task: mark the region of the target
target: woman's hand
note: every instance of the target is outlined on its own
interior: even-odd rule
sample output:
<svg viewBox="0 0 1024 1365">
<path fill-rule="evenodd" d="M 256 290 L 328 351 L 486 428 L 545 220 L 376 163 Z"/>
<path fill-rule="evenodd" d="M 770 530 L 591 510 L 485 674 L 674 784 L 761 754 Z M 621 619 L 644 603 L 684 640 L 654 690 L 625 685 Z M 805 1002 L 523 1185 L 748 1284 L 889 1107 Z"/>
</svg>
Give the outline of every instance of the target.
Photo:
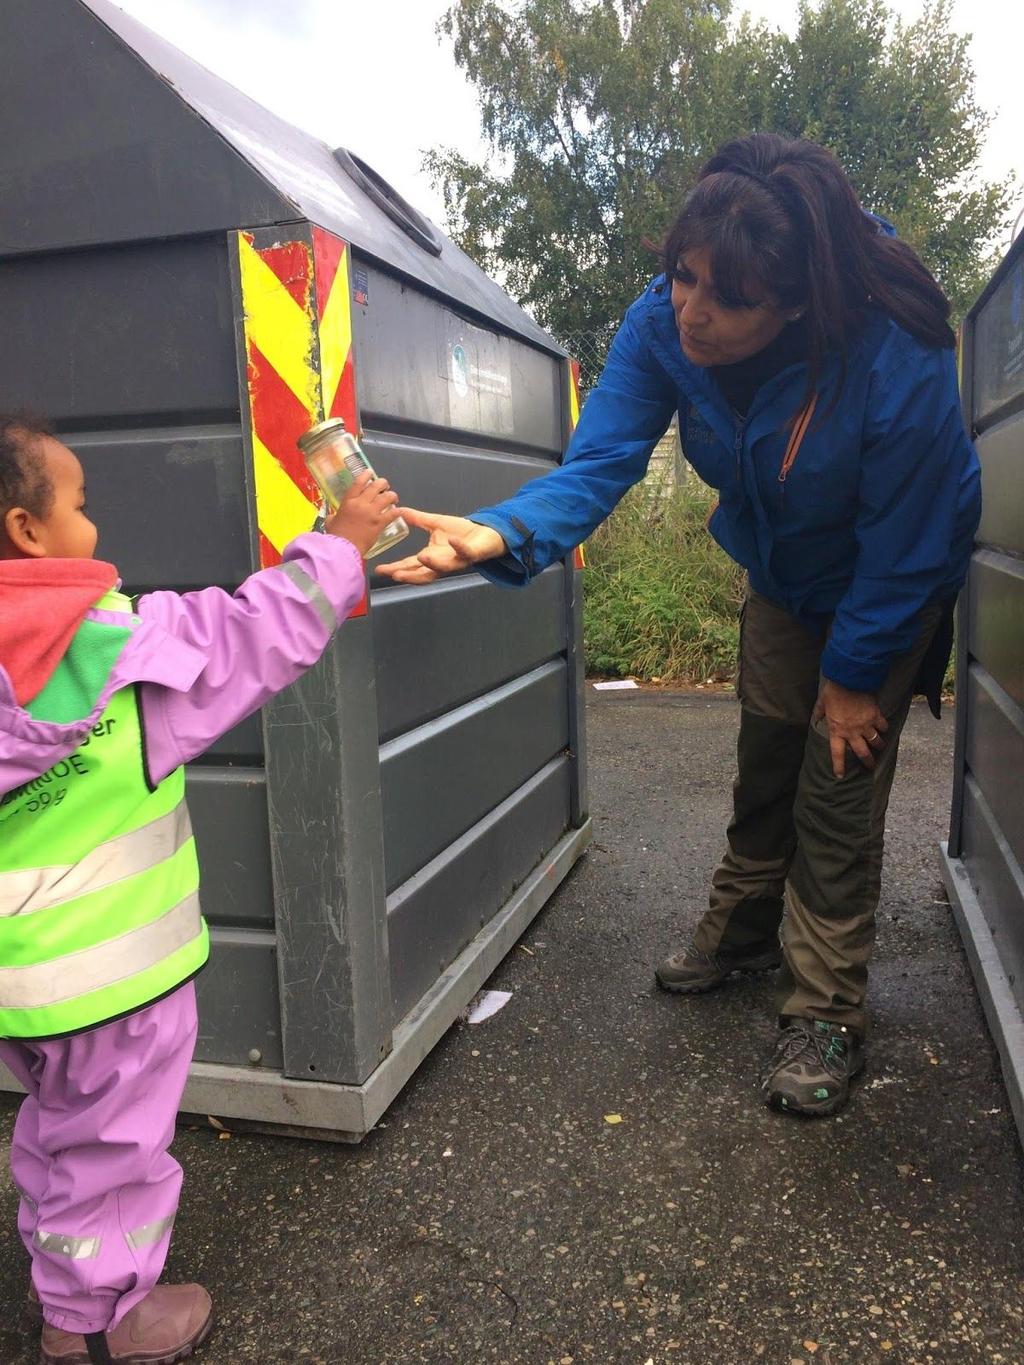
<svg viewBox="0 0 1024 1365">
<path fill-rule="evenodd" d="M 409 525 L 430 532 L 429 543 L 419 554 L 377 567 L 376 572 L 399 583 L 424 584 L 432 582 L 442 576 L 468 567 L 481 561 L 502 556 L 507 552 L 506 542 L 497 531 L 462 517 L 425 512 L 403 507 L 398 511 Z"/>
<path fill-rule="evenodd" d="M 833 771 L 837 780 L 845 776 L 846 750 L 847 744 L 866 767 L 873 770 L 875 763 L 875 750 L 882 748 L 884 732 L 888 729 L 888 722 L 879 708 L 875 694 L 849 690 L 829 679 L 824 679 L 812 718 L 814 723 L 824 717 L 827 723 Z"/>
<path fill-rule="evenodd" d="M 354 544 L 364 558 L 376 541 L 387 524 L 396 519 L 398 495 L 391 490 L 387 480 L 374 477 L 373 473 L 365 472 L 359 476 L 347 490 L 339 506 L 325 519 L 324 529 L 327 533 L 347 539 Z"/>
</svg>

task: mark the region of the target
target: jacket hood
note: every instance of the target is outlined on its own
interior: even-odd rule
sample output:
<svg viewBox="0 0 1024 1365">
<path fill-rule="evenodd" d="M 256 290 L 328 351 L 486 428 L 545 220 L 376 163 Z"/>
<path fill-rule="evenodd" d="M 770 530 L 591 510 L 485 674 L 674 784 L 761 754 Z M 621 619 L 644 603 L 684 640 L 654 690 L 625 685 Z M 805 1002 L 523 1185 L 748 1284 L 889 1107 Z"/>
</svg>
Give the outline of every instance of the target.
<svg viewBox="0 0 1024 1365">
<path fill-rule="evenodd" d="M 0 806 L 5 794 L 38 777 L 81 745 L 106 708 L 113 693 L 124 687 L 147 683 L 180 691 L 189 689 L 203 669 L 205 653 L 169 631 L 160 621 L 95 606 L 117 583 L 117 572 L 111 565 L 93 561 L 0 562 Z M 18 697 L 35 698 L 52 675 L 81 624 L 87 618 L 129 629 L 131 634 L 89 714 L 70 722 L 35 719 Z"/>
<path fill-rule="evenodd" d="M 103 561 L 49 558 L 33 559 L 0 560 L 0 669 L 7 674 L 13 699 L 18 706 L 24 706 L 39 694 L 54 673 L 88 611 L 118 583 L 117 569 Z"/>
</svg>

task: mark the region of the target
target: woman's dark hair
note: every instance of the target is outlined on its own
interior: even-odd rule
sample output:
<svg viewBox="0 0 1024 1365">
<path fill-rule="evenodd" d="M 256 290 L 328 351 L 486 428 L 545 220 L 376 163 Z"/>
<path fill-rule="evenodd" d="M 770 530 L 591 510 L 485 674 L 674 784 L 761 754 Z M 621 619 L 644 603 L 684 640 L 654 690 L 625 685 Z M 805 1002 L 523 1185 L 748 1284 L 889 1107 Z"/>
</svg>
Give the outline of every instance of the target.
<svg viewBox="0 0 1024 1365">
<path fill-rule="evenodd" d="M 12 507 L 22 507 L 36 517 L 45 518 L 52 504 L 53 490 L 41 457 L 36 450 L 38 438 L 52 436 L 54 431 L 46 420 L 29 412 L 0 413 L 0 521 Z"/>
<path fill-rule="evenodd" d="M 910 246 L 889 235 L 862 210 L 850 181 L 832 153 L 816 143 L 761 132 L 727 143 L 707 161 L 662 246 L 663 268 L 671 278 L 682 255 L 695 248 L 708 249 L 714 287 L 727 305 L 742 306 L 768 297 L 786 312 L 800 310 L 807 330 L 809 374 L 808 397 L 816 389 L 827 351 L 838 351 L 843 361 L 851 338 L 863 324 L 868 305 L 876 305 L 908 332 L 930 346 L 952 348 L 956 341 L 948 321 L 951 306 L 937 283 Z"/>
</svg>

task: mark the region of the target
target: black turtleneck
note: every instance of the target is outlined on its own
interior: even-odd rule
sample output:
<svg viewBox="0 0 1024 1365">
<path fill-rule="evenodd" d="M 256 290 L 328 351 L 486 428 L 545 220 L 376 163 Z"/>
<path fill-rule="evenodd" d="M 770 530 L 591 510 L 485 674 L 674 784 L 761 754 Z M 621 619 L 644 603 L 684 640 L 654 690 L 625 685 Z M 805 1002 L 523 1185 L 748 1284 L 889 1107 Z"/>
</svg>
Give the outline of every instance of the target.
<svg viewBox="0 0 1024 1365">
<path fill-rule="evenodd" d="M 806 359 L 808 350 L 805 324 L 799 321 L 786 324 L 776 338 L 760 351 L 741 361 L 731 364 L 708 367 L 710 372 L 731 408 L 745 418 L 758 389 L 783 370 Z"/>
</svg>

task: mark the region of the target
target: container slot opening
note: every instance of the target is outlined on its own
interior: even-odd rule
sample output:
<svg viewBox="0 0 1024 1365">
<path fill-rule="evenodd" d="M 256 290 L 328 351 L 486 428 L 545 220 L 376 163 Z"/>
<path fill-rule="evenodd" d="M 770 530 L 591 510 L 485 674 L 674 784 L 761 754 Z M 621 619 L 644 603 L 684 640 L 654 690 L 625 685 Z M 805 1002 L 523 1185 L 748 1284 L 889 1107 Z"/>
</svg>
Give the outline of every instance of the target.
<svg viewBox="0 0 1024 1365">
<path fill-rule="evenodd" d="M 441 255 L 442 247 L 441 240 L 428 220 L 414 208 L 377 172 L 363 160 L 340 146 L 333 151 L 334 158 L 351 179 L 410 237 L 424 250 L 436 257 Z"/>
</svg>

